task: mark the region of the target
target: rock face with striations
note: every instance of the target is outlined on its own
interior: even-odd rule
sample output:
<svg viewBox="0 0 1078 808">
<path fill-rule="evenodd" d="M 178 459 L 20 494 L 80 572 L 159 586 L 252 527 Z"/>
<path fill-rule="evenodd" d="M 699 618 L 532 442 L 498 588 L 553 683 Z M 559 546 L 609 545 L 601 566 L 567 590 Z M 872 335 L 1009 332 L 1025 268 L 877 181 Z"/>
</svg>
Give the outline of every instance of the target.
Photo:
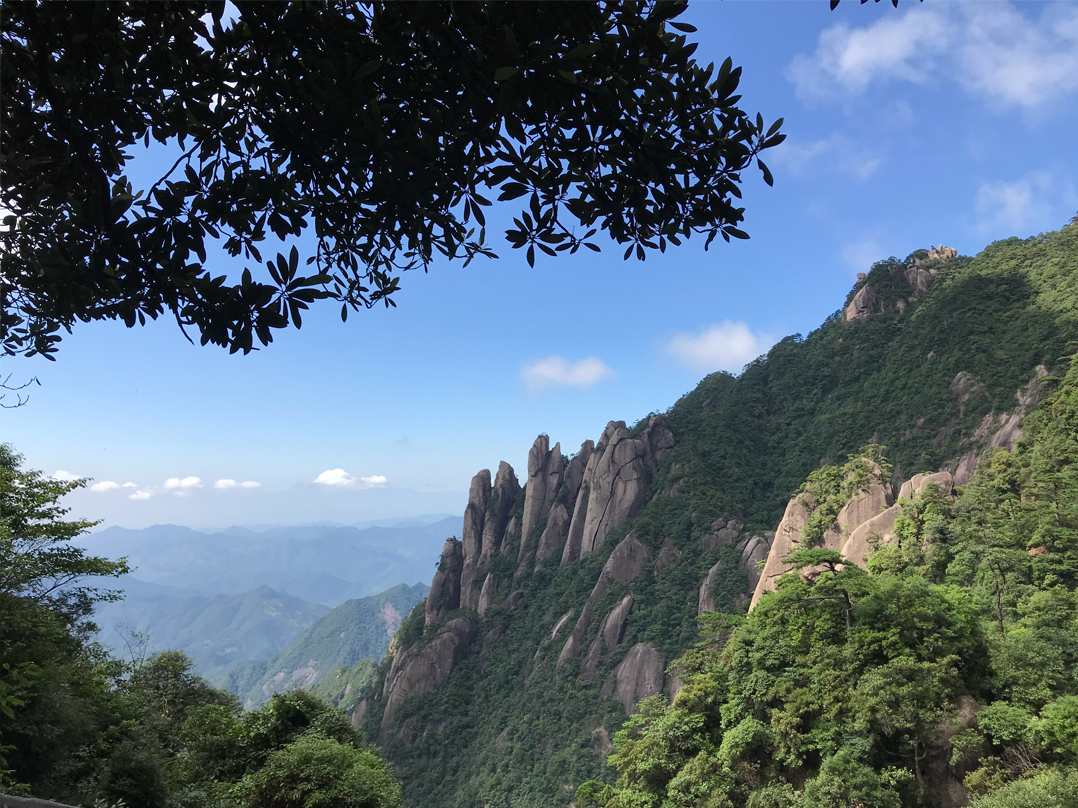
<svg viewBox="0 0 1078 808">
<path fill-rule="evenodd" d="M 520 603 L 520 590 L 504 595 L 511 574 L 497 580 L 495 558 L 516 557 L 516 577 L 560 560 L 563 565 L 601 550 L 604 539 L 639 511 L 658 464 L 673 447 L 673 437 L 660 416 L 653 416 L 637 437 L 631 437 L 624 422 L 610 422 L 597 445 L 587 440 L 573 459 L 563 458 L 559 443 L 550 448 L 547 435 L 537 438 L 528 455 L 528 474 L 523 493 L 511 466 L 502 462 L 492 484 L 490 472 L 483 469 L 472 479 L 461 540 L 448 539 L 427 600 L 425 618 L 428 635 L 403 652 L 391 649 L 392 661 L 383 686 L 383 732 L 392 725 L 395 710 L 410 696 L 439 689 L 466 654 L 482 624 L 466 612 L 454 617 L 454 610 L 475 610 L 481 619 L 496 605 L 510 611 Z M 601 596 L 612 583 L 632 581 L 652 558 L 652 552 L 631 531 L 610 554 L 559 656 L 558 667 L 579 656 Z M 640 645 L 618 666 L 609 684 L 629 710 L 633 699 L 659 691 L 663 678 L 661 659 L 652 647 Z M 577 662 L 580 674 L 598 684 L 599 666 L 621 644 L 634 601 L 631 591 L 605 613 L 585 655 Z M 664 547 L 664 568 L 676 564 L 681 552 L 668 541 Z M 482 662 L 486 660 L 487 647 L 505 631 L 496 625 L 484 634 Z M 565 614 L 553 631 L 550 642 L 570 616 Z"/>
<path fill-rule="evenodd" d="M 673 436 L 665 426 L 661 416 L 652 416 L 647 427 L 639 438 L 630 438 L 624 421 L 609 422 L 595 450 L 591 454 L 580 485 L 561 562 L 563 566 L 579 558 L 590 555 L 600 547 L 608 533 L 620 527 L 628 519 L 636 515 L 643 505 L 648 482 L 655 472 L 655 466 L 673 446 Z"/>
<path fill-rule="evenodd" d="M 414 645 L 403 652 L 395 655 L 383 687 L 383 696 L 386 700 L 382 723 L 383 732 L 392 725 L 393 716 L 397 708 L 411 696 L 437 690 L 449 677 L 455 667 L 463 657 L 475 635 L 475 627 L 471 621 L 463 618 L 455 618 L 447 622 L 430 641 Z"/>
<path fill-rule="evenodd" d="M 484 579 L 483 574 L 490 565 L 491 559 L 499 553 L 507 532 L 511 510 L 520 488 L 512 468 L 509 464 L 502 461 L 492 487 L 489 470 L 482 470 L 472 480 L 465 514 L 463 532 L 463 566 L 461 576 L 461 607 L 479 610 L 482 591 L 494 592 L 498 582 Z"/>
</svg>

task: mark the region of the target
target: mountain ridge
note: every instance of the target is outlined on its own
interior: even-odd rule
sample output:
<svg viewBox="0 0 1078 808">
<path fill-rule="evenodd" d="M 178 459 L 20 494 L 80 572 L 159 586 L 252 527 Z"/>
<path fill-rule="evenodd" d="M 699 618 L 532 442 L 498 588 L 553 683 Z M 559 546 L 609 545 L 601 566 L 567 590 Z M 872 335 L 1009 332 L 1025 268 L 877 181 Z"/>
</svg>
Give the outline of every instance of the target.
<svg viewBox="0 0 1078 808">
<path fill-rule="evenodd" d="M 425 607 L 407 618 L 353 718 L 382 743 L 413 797 L 422 793 L 432 806 L 479 802 L 492 806 L 566 804 L 582 780 L 612 778 L 603 764 L 610 738 L 638 699 L 678 687 L 665 665 L 694 643 L 701 611 L 742 612 L 748 607 L 755 569 L 789 502 L 813 470 L 853 454 L 866 444 L 885 443 L 894 465 L 885 483 L 895 490 L 919 471 L 961 476 L 997 442 L 1013 446 L 1022 417 L 1037 401 L 1024 393 L 1041 370 L 1059 370 L 1078 341 L 1078 226 L 1040 236 L 996 242 L 974 257 L 913 252 L 907 259 L 879 261 L 851 291 L 844 305 L 808 337 L 788 336 L 738 376 L 712 373 L 664 414 L 643 419 L 631 428 L 612 421 L 594 446 L 582 445 L 580 473 L 541 435 L 529 454 L 526 484 L 514 490 L 511 466 L 492 485 L 489 470 L 474 479 L 461 543 L 447 542 Z M 864 318 L 843 315 L 866 287 L 873 290 Z M 499 528 L 486 536 L 488 518 Z"/>
</svg>

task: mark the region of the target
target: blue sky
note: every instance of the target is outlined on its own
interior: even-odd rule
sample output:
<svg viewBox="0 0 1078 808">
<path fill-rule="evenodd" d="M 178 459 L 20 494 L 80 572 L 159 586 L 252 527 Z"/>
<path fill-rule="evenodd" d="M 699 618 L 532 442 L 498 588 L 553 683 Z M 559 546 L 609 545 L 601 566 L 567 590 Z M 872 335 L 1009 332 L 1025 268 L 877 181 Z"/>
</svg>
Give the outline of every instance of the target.
<svg viewBox="0 0 1078 808">
<path fill-rule="evenodd" d="M 861 5 L 848 0 L 832 13 L 826 1 L 692 3 L 685 19 L 698 26 L 699 60 L 720 62 L 729 54 L 743 69 L 743 108 L 784 119 L 788 140 L 768 157 L 776 185 L 768 189 L 753 170 L 744 185 L 749 241 L 702 250 L 702 239 L 638 263 L 612 248 L 526 264 L 522 255 L 497 242 L 498 261 L 435 266 L 429 274 L 406 276 L 396 309 L 359 313 L 342 325 L 333 306 L 316 309 L 299 332 L 284 333 L 267 349 L 245 357 L 187 343 L 171 321 L 129 330 L 115 323 L 81 324 L 61 345 L 58 362 L 4 358 L 3 375 L 40 378 L 27 406 L 2 413 L 2 438 L 24 453 L 30 467 L 93 478 L 97 487 L 71 496 L 75 514 L 133 528 L 165 521 L 199 527 L 254 523 L 342 522 L 462 510 L 471 475 L 507 459 L 523 477 L 528 447 L 542 431 L 571 452 L 615 418 L 629 421 L 666 409 L 711 370 L 738 370 L 783 335 L 809 332 L 841 305 L 857 273 L 878 259 L 943 242 L 971 255 L 993 240 L 1057 229 L 1078 211 L 1078 183 L 1073 134 L 1078 128 L 1078 5 L 1070 3 L 942 2 Z"/>
</svg>

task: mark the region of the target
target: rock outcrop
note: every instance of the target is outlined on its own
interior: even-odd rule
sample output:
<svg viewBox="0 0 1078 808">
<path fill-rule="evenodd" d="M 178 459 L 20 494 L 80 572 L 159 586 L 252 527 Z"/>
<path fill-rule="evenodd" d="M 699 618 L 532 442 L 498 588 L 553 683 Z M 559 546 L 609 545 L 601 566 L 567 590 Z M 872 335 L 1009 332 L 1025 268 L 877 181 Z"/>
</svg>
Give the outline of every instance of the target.
<svg viewBox="0 0 1078 808">
<path fill-rule="evenodd" d="M 653 576 L 657 579 L 667 570 L 677 565 L 682 553 L 667 536 L 663 541 L 659 554 L 653 567 Z"/>
<path fill-rule="evenodd" d="M 577 559 L 595 553 L 607 535 L 639 512 L 643 505 L 648 482 L 655 472 L 655 463 L 662 459 L 673 445 L 673 436 L 665 426 L 662 417 L 652 416 L 647 427 L 639 438 L 630 438 L 624 421 L 609 423 L 594 451 L 592 451 L 581 481 L 561 562 L 563 566 Z"/>
<path fill-rule="evenodd" d="M 631 715 L 637 703 L 644 698 L 662 692 L 664 680 L 664 665 L 662 657 L 656 649 L 644 643 L 638 643 L 632 647 L 602 687 L 601 694 L 605 696 L 613 694 L 622 704 L 627 715 Z"/>
<path fill-rule="evenodd" d="M 877 468 L 875 477 L 867 489 L 853 497 L 839 513 L 835 523 L 824 535 L 822 546 L 840 553 L 847 559 L 864 568 L 874 546 L 896 541 L 894 527 L 901 510 L 901 501 L 910 501 L 931 484 L 939 486 L 945 495 L 952 495 L 954 478 L 948 471 L 915 475 L 900 486 L 898 501 L 893 497 L 890 484 L 880 479 Z M 783 561 L 797 546 L 803 531 L 813 513 L 813 504 L 809 495 L 801 494 L 790 501 L 767 554 L 767 560 L 756 584 L 750 608 L 754 607 L 765 592 L 773 590 L 778 577 L 794 569 Z M 750 561 L 746 554 L 762 558 L 762 545 L 749 543 L 742 558 L 748 574 Z M 701 606 L 705 594 L 701 588 Z M 749 545 L 755 547 L 750 554 Z"/>
<path fill-rule="evenodd" d="M 511 465 L 502 461 L 492 487 L 489 470 L 483 470 L 476 474 L 472 481 L 465 513 L 462 538 L 463 550 L 463 566 L 461 576 L 461 607 L 478 609 L 482 591 L 486 588 L 496 588 L 497 582 L 492 581 L 489 587 L 481 575 L 490 565 L 491 558 L 498 554 L 505 539 L 511 510 L 520 488 Z"/>
<path fill-rule="evenodd" d="M 429 625 L 443 618 L 447 613 L 460 607 L 461 587 L 461 578 L 463 566 L 463 546 L 460 540 L 449 538 L 444 544 L 438 571 L 435 573 L 425 607 L 425 625 Z"/>
<path fill-rule="evenodd" d="M 482 537 L 484 522 L 491 491 L 491 478 L 489 470 L 485 469 L 477 473 L 472 480 L 469 493 L 469 499 L 465 511 L 462 538 L 464 562 L 461 579 L 461 606 L 477 608 L 479 593 L 475 583 L 482 549 Z"/>
<path fill-rule="evenodd" d="M 645 563 L 650 557 L 650 551 L 638 539 L 634 531 L 629 533 L 618 545 L 606 562 L 578 619 L 573 632 L 566 641 L 557 662 L 559 668 L 576 655 L 590 626 L 594 608 L 605 591 L 614 581 L 631 581 L 640 571 Z"/>
<path fill-rule="evenodd" d="M 902 270 L 903 277 L 910 288 L 909 298 L 899 298 L 889 302 L 882 300 L 876 289 L 871 284 L 871 274 L 857 273 L 857 290 L 843 311 L 843 320 L 847 322 L 867 320 L 872 315 L 887 311 L 900 315 L 904 314 L 910 303 L 922 299 L 937 276 L 940 262 L 957 256 L 957 250 L 941 245 L 937 249 L 934 245 L 925 258 L 917 257 Z M 891 270 L 897 272 L 897 267 Z"/>
<path fill-rule="evenodd" d="M 401 653 L 395 654 L 385 681 L 382 694 L 386 701 L 381 727 L 384 732 L 391 726 L 396 709 L 406 700 L 414 695 L 435 691 L 447 680 L 455 667 L 461 660 L 475 636 L 475 627 L 469 619 L 455 618 L 447 622 L 430 641 L 418 643 Z"/>
<path fill-rule="evenodd" d="M 864 285 L 857 292 L 847 305 L 843 314 L 843 319 L 848 322 L 855 320 L 861 321 L 866 320 L 876 311 L 879 298 L 875 290 L 870 285 Z"/>
<path fill-rule="evenodd" d="M 977 465 L 993 448 L 1012 450 L 1022 434 L 1020 427 L 1022 420 L 1039 404 L 1045 393 L 1045 386 L 1040 382 L 1049 373 L 1044 365 L 1038 365 L 1035 369 L 1032 380 L 1015 393 L 1016 404 L 1013 410 L 996 416 L 990 413 L 986 416 L 973 437 L 974 448 L 967 452 L 950 468 L 956 485 L 965 485 L 972 476 Z M 958 401 L 960 413 L 972 394 L 971 385 L 979 384 L 972 376 L 961 371 L 952 382 L 951 393 Z"/>
<path fill-rule="evenodd" d="M 622 640 L 627 622 L 634 602 L 634 595 L 630 592 L 621 599 L 604 618 L 597 634 L 580 664 L 579 675 L 594 682 L 598 681 L 598 666 L 616 647 Z"/>
<path fill-rule="evenodd" d="M 597 445 L 586 440 L 574 458 L 563 458 L 559 443 L 550 448 L 548 436 L 542 435 L 534 443 L 528 455 L 528 475 L 520 504 L 521 487 L 510 464 L 502 462 L 492 483 L 490 470 L 482 470 L 472 479 L 461 539 L 448 538 L 426 603 L 425 624 L 429 633 L 404 653 L 390 646 L 392 661 L 381 692 L 386 704 L 382 727 L 390 727 L 395 709 L 412 695 L 434 691 L 444 683 L 473 641 L 477 629 L 474 617 L 450 615 L 457 609 L 472 609 L 483 619 L 497 605 L 511 612 L 521 602 L 521 590 L 504 595 L 511 581 L 498 558 L 517 557 L 516 576 L 526 575 L 558 559 L 563 564 L 599 551 L 605 539 L 639 511 L 658 464 L 673 447 L 673 437 L 660 416 L 652 416 L 637 437 L 631 437 L 624 422 L 610 422 Z M 559 666 L 576 657 L 585 641 L 597 603 L 612 582 L 632 580 L 651 559 L 651 552 L 632 532 L 621 541 L 608 558 L 558 658 Z M 598 682 L 598 667 L 622 641 L 635 597 L 629 592 L 604 617 L 580 667 L 581 674 Z M 653 658 L 643 651 L 639 665 L 619 665 L 620 677 L 612 686 L 624 693 L 646 691 L 652 678 L 646 663 Z M 681 553 L 669 540 L 664 547 L 663 568 L 676 563 Z M 491 628 L 484 636 L 481 664 L 484 668 L 488 648 L 502 633 Z M 570 615 L 565 615 L 553 628 L 549 642 L 554 642 Z"/>
<path fill-rule="evenodd" d="M 751 601 L 750 608 L 754 608 L 763 593 L 774 589 L 776 581 L 781 575 L 793 571 L 793 567 L 783 560 L 797 548 L 803 530 L 807 525 L 814 511 L 814 503 L 808 494 L 802 493 L 791 500 L 777 530 Z M 833 526 L 824 533 L 821 546 L 840 553 L 855 529 L 891 506 L 894 502 L 890 485 L 879 479 L 879 469 L 875 474 L 867 489 L 854 495 L 840 511 Z"/>
<path fill-rule="evenodd" d="M 546 512 L 557 493 L 564 469 L 564 464 L 560 449 L 560 443 L 556 443 L 552 451 L 549 447 L 549 436 L 539 435 L 528 454 L 528 472 L 524 508 L 522 519 L 522 548 L 531 538 L 532 531 L 538 521 Z"/>
</svg>

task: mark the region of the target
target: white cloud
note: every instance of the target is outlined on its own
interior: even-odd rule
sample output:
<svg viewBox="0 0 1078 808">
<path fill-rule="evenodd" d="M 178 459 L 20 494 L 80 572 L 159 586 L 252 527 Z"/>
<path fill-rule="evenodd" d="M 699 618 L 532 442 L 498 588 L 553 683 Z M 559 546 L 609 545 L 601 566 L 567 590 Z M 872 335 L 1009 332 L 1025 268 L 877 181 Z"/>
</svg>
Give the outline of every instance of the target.
<svg viewBox="0 0 1078 808">
<path fill-rule="evenodd" d="M 1012 182 L 997 181 L 983 183 L 977 192 L 975 205 L 978 219 L 978 229 L 983 232 L 1002 231 L 1010 235 L 1027 234 L 1031 229 L 1056 227 L 1065 222 L 1078 201 L 1074 188 L 1068 183 L 1058 181 L 1054 175 L 1046 172 L 1031 172 Z"/>
<path fill-rule="evenodd" d="M 963 4 L 966 27 L 958 57 L 960 83 L 973 94 L 988 97 L 1003 106 L 1037 107 L 1057 97 L 1078 89 L 1078 8 L 1061 4 L 1049 4 L 1039 20 L 1030 20 L 1007 3 Z"/>
<path fill-rule="evenodd" d="M 772 335 L 752 332 L 745 322 L 722 321 L 696 334 L 683 333 L 675 335 L 666 345 L 666 352 L 686 368 L 695 371 L 713 372 L 719 370 L 738 372 L 749 362 L 766 352 L 777 341 Z"/>
<path fill-rule="evenodd" d="M 247 488 L 258 488 L 261 484 L 255 481 L 251 481 L 239 482 L 233 479 L 219 479 L 214 484 L 214 488 L 218 489 Z"/>
<path fill-rule="evenodd" d="M 138 490 L 127 497 L 131 500 L 138 501 L 142 501 L 150 499 L 153 495 L 153 492 L 148 490 Z"/>
<path fill-rule="evenodd" d="M 591 357 L 572 363 L 559 356 L 552 356 L 530 363 L 522 368 L 521 375 L 529 391 L 534 394 L 549 387 L 560 386 L 583 388 L 589 387 L 614 376 L 614 371 L 599 359 Z"/>
<path fill-rule="evenodd" d="M 801 175 L 818 166 L 829 172 L 837 169 L 860 180 L 865 180 L 873 174 L 882 162 L 882 158 L 873 152 L 858 145 L 846 136 L 836 133 L 826 138 L 813 141 L 801 142 L 793 138 L 788 139 L 776 148 L 768 162 L 775 166 L 784 168 L 793 175 Z"/>
<path fill-rule="evenodd" d="M 944 16 L 932 10 L 912 7 L 903 17 L 880 16 L 874 23 L 861 28 L 853 28 L 842 22 L 820 33 L 816 51 L 812 56 L 798 55 L 786 70 L 787 78 L 793 82 L 798 93 L 804 97 L 817 98 L 864 92 L 873 81 L 879 79 L 899 79 L 924 84 L 932 73 L 933 55 L 939 53 L 948 43 L 950 25 Z"/>
<path fill-rule="evenodd" d="M 119 483 L 112 481 L 101 481 L 90 486 L 90 490 L 95 492 L 102 493 L 119 489 L 122 487 Z"/>
<path fill-rule="evenodd" d="M 204 487 L 200 477 L 194 476 L 189 476 L 183 478 L 173 477 L 166 480 L 164 486 L 167 489 L 179 489 L 186 490 Z"/>
<path fill-rule="evenodd" d="M 137 488 L 137 484 L 133 482 L 125 482 L 122 487 L 125 488 Z"/>
<path fill-rule="evenodd" d="M 1078 89 L 1078 9 L 1069 4 L 1046 4 L 1039 18 L 1024 14 L 1011 2 L 946 4 L 933 7 L 911 6 L 902 17 L 881 16 L 870 24 L 855 29 L 842 22 L 820 33 L 815 54 L 797 56 L 785 72 L 801 97 L 813 99 L 839 98 L 860 95 L 873 83 L 903 81 L 920 84 L 952 79 L 971 95 L 985 99 L 1002 108 L 1036 108 Z"/>
<path fill-rule="evenodd" d="M 81 475 L 74 474 L 65 470 L 60 469 L 56 471 L 51 475 L 51 479 L 62 482 L 70 482 L 82 479 Z"/>
<path fill-rule="evenodd" d="M 387 479 L 383 474 L 357 478 L 340 468 L 325 470 L 315 478 L 314 483 L 329 486 L 342 488 L 365 489 L 386 487 Z"/>
</svg>

